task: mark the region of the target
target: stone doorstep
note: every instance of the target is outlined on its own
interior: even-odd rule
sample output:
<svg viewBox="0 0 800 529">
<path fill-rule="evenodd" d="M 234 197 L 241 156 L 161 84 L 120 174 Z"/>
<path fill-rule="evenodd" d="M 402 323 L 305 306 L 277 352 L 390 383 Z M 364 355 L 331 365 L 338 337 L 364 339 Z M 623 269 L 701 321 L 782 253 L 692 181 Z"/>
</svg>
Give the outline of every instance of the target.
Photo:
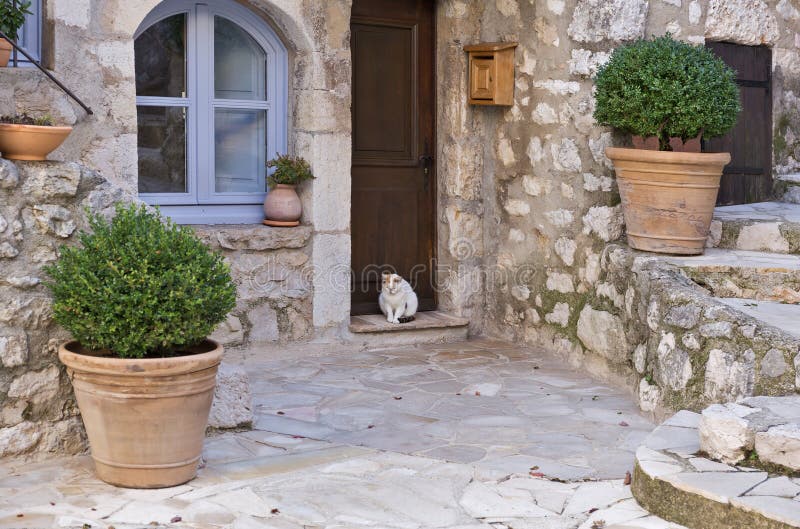
<svg viewBox="0 0 800 529">
<path fill-rule="evenodd" d="M 773 201 L 750 204 L 716 207 L 708 246 L 713 247 L 741 250 L 760 251 L 788 254 L 800 254 L 800 204 Z"/>
<path fill-rule="evenodd" d="M 365 315 L 351 316 L 349 328 L 351 332 L 358 334 L 363 333 L 383 333 L 417 331 L 425 329 L 443 329 L 467 327 L 469 323 L 467 319 L 456 317 L 440 311 L 432 311 L 430 312 L 420 312 L 415 315 L 415 319 L 411 322 L 398 324 L 389 323 L 383 315 Z"/>
<path fill-rule="evenodd" d="M 797 325 L 800 320 L 800 305 L 783 303 L 772 301 L 761 301 L 752 299 L 730 298 L 714 298 L 717 300 L 747 315 L 768 325 L 776 328 L 794 337 L 800 338 L 800 326 Z"/>
<path fill-rule="evenodd" d="M 800 528 L 800 501 L 786 497 L 784 491 L 788 485 L 781 480 L 780 487 L 769 483 L 782 478 L 770 478 L 767 473 L 750 469 L 731 467 L 726 471 L 725 466 L 683 450 L 687 436 L 700 437 L 697 426 L 672 426 L 668 420 L 652 432 L 643 446 L 637 450 L 632 491 L 638 502 L 653 514 L 672 522 L 684 524 L 692 529 L 729 529 L 733 527 L 760 527 L 774 529 Z M 799 490 L 800 484 L 793 482 Z"/>
</svg>

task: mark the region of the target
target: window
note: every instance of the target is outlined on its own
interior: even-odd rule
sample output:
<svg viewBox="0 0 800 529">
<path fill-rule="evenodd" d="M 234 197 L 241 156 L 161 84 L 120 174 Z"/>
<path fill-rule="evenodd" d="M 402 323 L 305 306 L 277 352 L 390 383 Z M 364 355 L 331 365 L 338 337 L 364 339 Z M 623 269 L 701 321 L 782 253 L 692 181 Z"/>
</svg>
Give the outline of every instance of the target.
<svg viewBox="0 0 800 529">
<path fill-rule="evenodd" d="M 31 4 L 29 8 L 30 14 L 26 15 L 24 24 L 20 30 L 17 39 L 17 44 L 21 47 L 37 61 L 41 61 L 41 0 L 31 0 Z M 15 49 L 12 53 L 9 63 L 12 66 L 32 66 L 32 63 L 22 54 Z"/>
<path fill-rule="evenodd" d="M 287 51 L 270 27 L 246 8 L 231 1 L 204 4 L 187 0 L 174 0 L 163 3 L 145 19 L 135 37 L 136 91 L 137 99 L 139 194 L 148 203 L 160 205 L 163 212 L 179 222 L 225 223 L 261 221 L 261 208 L 266 190 L 265 174 L 267 157 L 286 150 Z"/>
</svg>

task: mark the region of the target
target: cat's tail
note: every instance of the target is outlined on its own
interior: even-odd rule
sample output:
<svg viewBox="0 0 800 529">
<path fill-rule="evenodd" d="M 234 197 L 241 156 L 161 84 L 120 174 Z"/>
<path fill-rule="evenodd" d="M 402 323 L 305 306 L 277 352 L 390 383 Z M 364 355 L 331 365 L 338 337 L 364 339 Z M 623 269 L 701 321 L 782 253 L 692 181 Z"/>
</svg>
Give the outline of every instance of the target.
<svg viewBox="0 0 800 529">
<path fill-rule="evenodd" d="M 401 324 L 404 323 L 408 323 L 415 320 L 415 317 L 413 316 L 406 316 L 398 318 L 398 320 Z"/>
</svg>

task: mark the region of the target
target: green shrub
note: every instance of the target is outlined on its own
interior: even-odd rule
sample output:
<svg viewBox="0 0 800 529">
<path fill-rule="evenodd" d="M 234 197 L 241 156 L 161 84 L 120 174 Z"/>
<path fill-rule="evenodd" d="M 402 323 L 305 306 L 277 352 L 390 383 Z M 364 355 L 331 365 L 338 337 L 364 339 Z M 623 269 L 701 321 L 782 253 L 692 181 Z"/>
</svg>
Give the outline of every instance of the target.
<svg viewBox="0 0 800 529">
<path fill-rule="evenodd" d="M 18 33 L 25 20 L 25 15 L 32 14 L 30 10 L 31 1 L 0 0 L 0 30 L 10 39 L 16 42 L 18 38 Z"/>
<path fill-rule="evenodd" d="M 117 205 L 115 218 L 110 223 L 98 215 L 90 215 L 91 232 L 80 232 L 78 247 L 62 247 L 59 261 L 45 269 L 52 279 L 47 283 L 54 296 L 54 318 L 84 346 L 93 349 L 108 349 L 122 358 L 175 355 L 183 347 L 196 344 L 209 335 L 235 305 L 235 288 L 228 268 L 219 254 L 210 251 L 195 235 L 189 227 L 176 225 L 141 205 Z"/>
<path fill-rule="evenodd" d="M 659 137 L 661 150 L 668 150 L 669 137 L 679 137 L 684 140 L 696 137 L 701 133 L 706 138 L 723 135 L 735 125 L 741 107 L 735 72 L 706 48 L 676 41 L 668 34 L 651 40 L 640 40 L 616 49 L 606 64 L 598 70 L 596 81 L 596 109 L 593 116 L 597 122 L 634 135 Z"/>
<path fill-rule="evenodd" d="M 273 173 L 267 177 L 269 185 L 274 187 L 277 184 L 295 185 L 307 180 L 314 178 L 309 163 L 301 157 L 296 157 L 288 155 L 284 155 L 276 154 L 276 158 L 272 159 L 267 162 L 267 167 L 276 169 Z"/>
</svg>

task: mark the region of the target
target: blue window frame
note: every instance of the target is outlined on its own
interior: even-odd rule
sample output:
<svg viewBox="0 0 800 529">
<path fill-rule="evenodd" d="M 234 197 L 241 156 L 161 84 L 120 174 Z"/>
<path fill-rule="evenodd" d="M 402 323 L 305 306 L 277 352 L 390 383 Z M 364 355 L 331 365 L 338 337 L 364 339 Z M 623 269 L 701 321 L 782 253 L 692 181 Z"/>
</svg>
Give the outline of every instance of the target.
<svg viewBox="0 0 800 529">
<path fill-rule="evenodd" d="M 23 48 L 28 53 L 37 61 L 41 61 L 41 28 L 42 24 L 41 19 L 41 0 L 31 0 L 30 14 L 26 15 L 24 23 L 18 34 L 17 44 Z M 15 50 L 13 50 L 9 63 L 12 66 L 32 66 L 32 63 L 23 55 Z"/>
<path fill-rule="evenodd" d="M 258 222 L 262 217 L 261 207 L 266 191 L 266 160 L 277 152 L 286 152 L 287 121 L 288 59 L 286 48 L 270 27 L 253 12 L 233 1 L 198 2 L 190 0 L 168 0 L 148 15 L 135 35 L 139 176 L 139 195 L 145 202 L 161 206 L 162 211 L 180 223 L 219 223 Z"/>
</svg>

